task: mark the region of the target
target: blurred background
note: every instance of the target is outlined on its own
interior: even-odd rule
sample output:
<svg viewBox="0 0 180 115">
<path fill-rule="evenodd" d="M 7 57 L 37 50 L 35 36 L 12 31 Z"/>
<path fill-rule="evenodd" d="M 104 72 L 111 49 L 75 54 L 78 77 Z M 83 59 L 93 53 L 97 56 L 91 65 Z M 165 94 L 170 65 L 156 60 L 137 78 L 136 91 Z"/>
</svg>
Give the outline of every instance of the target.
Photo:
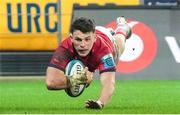
<svg viewBox="0 0 180 115">
<path fill-rule="evenodd" d="M 131 37 L 127 42 L 125 51 L 120 59 L 117 69 L 117 79 L 156 80 L 162 79 L 163 80 L 176 80 L 180 79 L 180 31 L 180 0 L 67 0 L 69 1 L 61 0 L 44 0 L 40 2 L 36 0 L 1 0 L 0 3 L 0 73 L 1 78 L 8 77 L 29 77 L 27 76 L 36 77 L 44 77 L 47 66 L 54 51 L 60 42 L 64 40 L 69 34 L 69 28 L 72 21 L 77 17 L 82 16 L 94 19 L 97 25 L 115 28 L 116 26 L 115 21 L 118 16 L 124 16 L 128 19 L 128 23 L 132 28 L 133 33 Z"/>
</svg>

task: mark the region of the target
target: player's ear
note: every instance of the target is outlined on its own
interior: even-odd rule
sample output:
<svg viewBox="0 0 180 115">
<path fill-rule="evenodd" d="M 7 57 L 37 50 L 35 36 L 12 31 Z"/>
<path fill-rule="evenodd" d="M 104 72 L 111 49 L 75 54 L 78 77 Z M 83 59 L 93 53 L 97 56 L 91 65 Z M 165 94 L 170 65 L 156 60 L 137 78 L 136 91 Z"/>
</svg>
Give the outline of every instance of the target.
<svg viewBox="0 0 180 115">
<path fill-rule="evenodd" d="M 96 41 L 96 32 L 94 32 L 93 37 L 94 37 L 94 41 Z"/>
<path fill-rule="evenodd" d="M 69 35 L 71 39 L 72 42 L 73 40 L 73 36 L 71 32 L 70 35 Z"/>
<path fill-rule="evenodd" d="M 72 37 L 72 33 L 71 32 L 69 36 Z"/>
</svg>

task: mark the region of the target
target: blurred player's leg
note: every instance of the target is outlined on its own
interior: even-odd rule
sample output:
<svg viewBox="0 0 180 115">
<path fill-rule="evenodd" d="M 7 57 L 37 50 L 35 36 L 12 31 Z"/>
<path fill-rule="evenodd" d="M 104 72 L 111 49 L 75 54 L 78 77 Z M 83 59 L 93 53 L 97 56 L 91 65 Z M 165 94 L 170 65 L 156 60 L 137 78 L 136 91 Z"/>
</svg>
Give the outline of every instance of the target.
<svg viewBox="0 0 180 115">
<path fill-rule="evenodd" d="M 114 43 L 116 43 L 115 46 L 116 57 L 115 60 L 117 64 L 119 59 L 119 58 L 123 52 L 125 48 L 125 43 L 127 38 L 128 39 L 131 35 L 131 29 L 128 25 L 126 19 L 123 17 L 118 17 L 117 20 L 117 28 L 115 29 L 113 37 L 114 37 L 116 42 Z"/>
<path fill-rule="evenodd" d="M 108 37 L 112 42 L 114 46 L 115 53 L 114 60 L 116 64 L 118 63 L 119 59 L 119 58 L 123 52 L 125 47 L 125 43 L 126 39 L 128 39 L 130 37 L 131 33 L 131 29 L 128 25 L 126 19 L 123 17 L 118 17 L 116 22 L 117 24 L 117 29 L 116 27 L 115 31 L 111 28 L 107 28 L 100 26 L 96 26 L 96 29 L 102 32 L 108 36 Z"/>
<path fill-rule="evenodd" d="M 117 28 L 115 30 L 115 34 L 123 34 L 127 40 L 131 35 L 131 29 L 129 25 L 127 23 L 127 19 L 126 21 L 125 17 L 118 17 L 116 21 L 117 25 Z"/>
</svg>

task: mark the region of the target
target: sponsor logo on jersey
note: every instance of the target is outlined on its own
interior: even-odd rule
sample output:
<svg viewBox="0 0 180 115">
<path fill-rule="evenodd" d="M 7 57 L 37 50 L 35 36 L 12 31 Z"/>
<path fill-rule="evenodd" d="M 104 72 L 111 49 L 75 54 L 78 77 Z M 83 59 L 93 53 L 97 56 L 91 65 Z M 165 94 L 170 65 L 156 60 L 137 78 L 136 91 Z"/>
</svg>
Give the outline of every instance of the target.
<svg viewBox="0 0 180 115">
<path fill-rule="evenodd" d="M 102 59 L 101 59 L 104 65 L 104 67 L 105 69 L 110 68 L 115 66 L 114 60 L 112 54 L 108 54 L 104 56 L 103 55 Z"/>
</svg>

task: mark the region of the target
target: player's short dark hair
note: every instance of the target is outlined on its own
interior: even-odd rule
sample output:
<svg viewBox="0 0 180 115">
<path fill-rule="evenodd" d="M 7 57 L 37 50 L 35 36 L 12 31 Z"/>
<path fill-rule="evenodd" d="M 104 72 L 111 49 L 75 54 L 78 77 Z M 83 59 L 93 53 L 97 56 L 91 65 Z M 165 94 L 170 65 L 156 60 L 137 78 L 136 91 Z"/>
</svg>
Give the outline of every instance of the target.
<svg viewBox="0 0 180 115">
<path fill-rule="evenodd" d="M 89 19 L 84 17 L 80 17 L 76 19 L 74 19 L 76 20 L 72 23 L 70 31 L 72 34 L 75 30 L 79 30 L 84 33 L 93 32 L 95 32 L 95 21 L 93 19 Z"/>
</svg>

